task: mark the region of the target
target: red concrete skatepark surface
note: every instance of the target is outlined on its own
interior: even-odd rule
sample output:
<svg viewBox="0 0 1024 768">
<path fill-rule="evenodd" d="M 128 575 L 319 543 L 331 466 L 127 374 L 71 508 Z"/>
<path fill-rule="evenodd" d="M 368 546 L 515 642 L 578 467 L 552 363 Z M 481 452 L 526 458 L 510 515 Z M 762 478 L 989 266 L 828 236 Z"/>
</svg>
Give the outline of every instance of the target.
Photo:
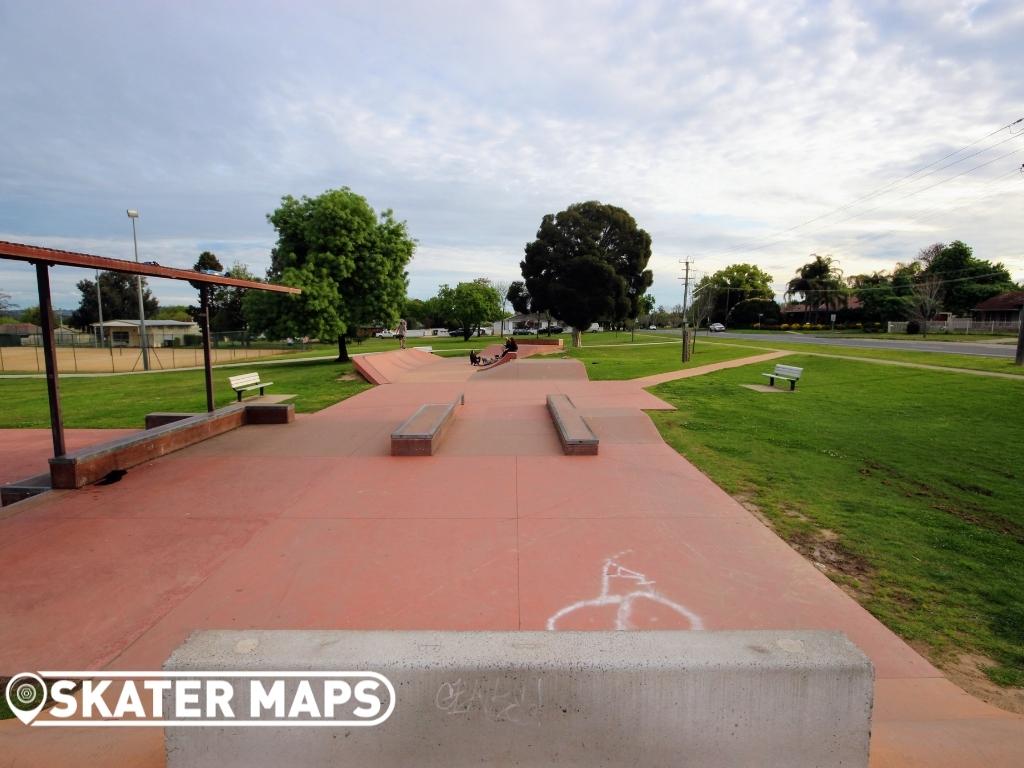
<svg viewBox="0 0 1024 768">
<path fill-rule="evenodd" d="M 48 429 L 0 429 L 0 485 L 22 480 L 48 471 L 47 459 L 53 455 L 52 432 Z M 87 446 L 115 439 L 137 431 L 129 429 L 69 429 L 64 431 L 68 453 Z"/>
<path fill-rule="evenodd" d="M 410 350 L 375 356 L 374 368 L 394 380 L 287 426 L 248 426 L 136 468 L 116 484 L 48 494 L 9 508 L 0 515 L 5 587 L 0 596 L 0 675 L 35 669 L 156 669 L 193 629 L 668 629 L 839 629 L 871 657 L 877 674 L 871 766 L 1024 766 L 1024 719 L 979 702 L 964 693 L 665 443 L 641 409 L 670 408 L 635 382 L 589 382 L 582 364 L 569 360 L 517 360 L 492 371 L 473 371 L 464 359 L 441 359 Z M 160 729 L 27 729 L 15 720 L 0 722 L 0 765 L 163 765 L 163 743 Z M 461 391 L 466 397 L 437 455 L 427 459 L 389 456 L 389 433 L 422 403 L 451 401 Z M 600 437 L 600 456 L 564 457 L 545 405 L 547 393 L 567 393 Z"/>
</svg>

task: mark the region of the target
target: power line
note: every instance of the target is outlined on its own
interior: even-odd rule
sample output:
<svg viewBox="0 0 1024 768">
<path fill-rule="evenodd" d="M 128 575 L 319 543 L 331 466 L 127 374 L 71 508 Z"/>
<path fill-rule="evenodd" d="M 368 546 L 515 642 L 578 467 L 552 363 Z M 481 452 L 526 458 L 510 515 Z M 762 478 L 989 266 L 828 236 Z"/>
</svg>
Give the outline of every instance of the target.
<svg viewBox="0 0 1024 768">
<path fill-rule="evenodd" d="M 1005 139 L 992 145 L 939 168 L 934 169 L 917 180 L 923 179 L 939 171 L 964 161 L 1024 134 L 1020 132 L 1014 133 L 1012 127 L 1018 125 L 1024 125 L 1024 116 L 1005 125 L 966 145 L 891 182 L 861 196 L 850 202 L 766 237 L 775 237 L 791 232 L 852 207 L 862 201 L 878 196 L 908 181 L 922 172 L 1005 130 L 1009 130 L 1011 135 Z M 785 241 L 776 239 L 769 243 L 755 248 L 748 248 L 745 244 L 707 254 L 713 256 L 726 255 L 745 250 L 759 250 Z M 765 238 L 749 238 L 745 243 L 755 243 Z M 965 174 L 961 173 L 946 180 L 951 180 Z M 970 169 L 975 170 L 986 164 Z"/>
</svg>

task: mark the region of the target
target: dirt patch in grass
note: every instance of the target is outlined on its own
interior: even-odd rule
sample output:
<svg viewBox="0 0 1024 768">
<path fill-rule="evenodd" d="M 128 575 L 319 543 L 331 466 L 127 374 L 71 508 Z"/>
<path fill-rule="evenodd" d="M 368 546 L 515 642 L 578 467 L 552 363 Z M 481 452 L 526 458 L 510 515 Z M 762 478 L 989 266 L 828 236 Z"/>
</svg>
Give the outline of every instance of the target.
<svg viewBox="0 0 1024 768">
<path fill-rule="evenodd" d="M 946 664 L 941 667 L 950 680 L 972 695 L 994 706 L 1019 714 L 1024 714 L 1024 689 L 998 686 L 988 676 L 984 670 L 998 666 L 994 660 L 978 653 L 968 653 L 962 655 L 952 663 Z"/>
<path fill-rule="evenodd" d="M 801 554 L 849 595 L 862 603 L 870 594 L 872 570 L 866 560 L 853 553 L 842 544 L 839 534 L 827 529 L 819 529 L 808 532 L 803 531 L 783 534 L 759 505 L 754 502 L 750 496 L 741 493 L 733 496 L 744 508 Z M 807 516 L 794 509 L 786 508 L 783 513 L 802 522 L 811 522 Z"/>
<path fill-rule="evenodd" d="M 345 373 L 338 377 L 337 377 L 336 381 L 363 381 L 362 377 L 355 373 Z"/>
</svg>

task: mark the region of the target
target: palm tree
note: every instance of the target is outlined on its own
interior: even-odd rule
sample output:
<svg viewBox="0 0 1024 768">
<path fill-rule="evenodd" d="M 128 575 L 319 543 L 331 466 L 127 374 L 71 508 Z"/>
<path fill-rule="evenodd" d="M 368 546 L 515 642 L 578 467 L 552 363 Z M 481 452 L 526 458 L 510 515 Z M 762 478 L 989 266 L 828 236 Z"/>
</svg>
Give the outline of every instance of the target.
<svg viewBox="0 0 1024 768">
<path fill-rule="evenodd" d="M 823 304 L 829 311 L 845 305 L 847 290 L 837 261 L 830 255 L 811 254 L 812 260 L 798 269 L 794 278 L 789 281 L 786 293 L 787 299 L 799 294 L 806 309 L 813 309 L 817 322 Z"/>
</svg>

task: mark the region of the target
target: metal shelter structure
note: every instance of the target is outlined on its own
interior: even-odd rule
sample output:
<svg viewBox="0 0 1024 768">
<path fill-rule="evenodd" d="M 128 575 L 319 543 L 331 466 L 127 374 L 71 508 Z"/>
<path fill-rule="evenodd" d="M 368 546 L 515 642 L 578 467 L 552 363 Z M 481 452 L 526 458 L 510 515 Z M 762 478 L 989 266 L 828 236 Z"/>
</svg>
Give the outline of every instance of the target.
<svg viewBox="0 0 1024 768">
<path fill-rule="evenodd" d="M 226 286 L 293 294 L 302 293 L 299 288 L 252 281 L 163 266 L 153 263 L 144 263 L 4 241 L 0 241 L 0 259 L 29 262 L 35 265 L 36 271 L 46 375 L 54 452 L 56 458 L 66 453 L 59 387 L 49 274 L 49 268 L 53 266 L 67 266 L 117 272 L 143 276 L 187 281 L 198 286 L 203 317 L 202 328 L 207 409 L 214 410 L 209 320 L 209 287 L 214 286 Z"/>
</svg>

